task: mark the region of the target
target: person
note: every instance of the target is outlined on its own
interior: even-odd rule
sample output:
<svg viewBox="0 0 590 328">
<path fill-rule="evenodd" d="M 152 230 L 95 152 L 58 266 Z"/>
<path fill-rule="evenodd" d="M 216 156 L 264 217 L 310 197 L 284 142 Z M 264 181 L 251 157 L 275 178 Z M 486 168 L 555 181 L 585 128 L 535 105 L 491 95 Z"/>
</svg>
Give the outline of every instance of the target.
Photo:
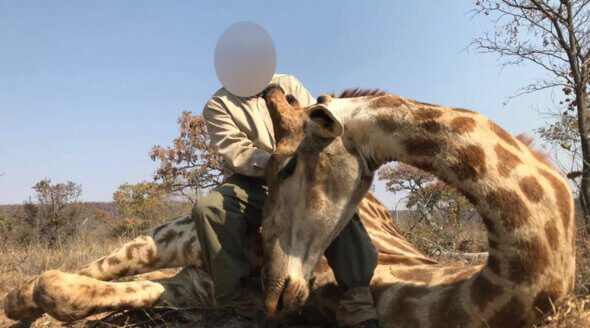
<svg viewBox="0 0 590 328">
<path fill-rule="evenodd" d="M 202 250 L 203 264 L 213 278 L 216 303 L 220 306 L 233 308 L 237 314 L 252 318 L 256 314 L 253 299 L 244 292 L 246 278 L 250 276 L 250 266 L 245 254 L 246 236 L 260 227 L 262 218 L 262 207 L 267 194 L 264 178 L 264 168 L 275 147 L 274 133 L 270 116 L 264 99 L 258 96 L 238 97 L 221 87 L 206 103 L 203 113 L 212 143 L 224 160 L 224 182 L 196 202 L 192 212 L 193 219 L 197 221 L 197 231 Z M 376 265 L 377 253 L 357 214 L 327 249 L 325 255 L 338 283 L 345 291 L 336 314 L 339 326 L 378 327 L 376 310 L 368 287 Z M 293 75 L 275 74 L 269 84 L 279 84 L 287 94 L 292 94 L 302 106 L 312 105 L 316 101 Z"/>
</svg>

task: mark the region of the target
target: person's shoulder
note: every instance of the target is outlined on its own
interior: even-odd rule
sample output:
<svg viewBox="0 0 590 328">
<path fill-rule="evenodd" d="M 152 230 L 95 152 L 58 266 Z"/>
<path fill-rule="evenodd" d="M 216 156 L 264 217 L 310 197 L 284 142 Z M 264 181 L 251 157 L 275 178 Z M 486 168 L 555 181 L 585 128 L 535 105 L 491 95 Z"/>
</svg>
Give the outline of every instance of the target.
<svg viewBox="0 0 590 328">
<path fill-rule="evenodd" d="M 284 88 L 289 89 L 293 88 L 301 84 L 301 83 L 295 76 L 288 74 L 275 74 L 272 79 L 271 83 L 275 83 L 278 84 Z"/>
<path fill-rule="evenodd" d="M 225 89 L 223 87 L 219 89 L 207 100 L 205 107 L 218 107 L 222 104 L 226 103 L 229 99 L 229 98 L 234 96 Z"/>
</svg>

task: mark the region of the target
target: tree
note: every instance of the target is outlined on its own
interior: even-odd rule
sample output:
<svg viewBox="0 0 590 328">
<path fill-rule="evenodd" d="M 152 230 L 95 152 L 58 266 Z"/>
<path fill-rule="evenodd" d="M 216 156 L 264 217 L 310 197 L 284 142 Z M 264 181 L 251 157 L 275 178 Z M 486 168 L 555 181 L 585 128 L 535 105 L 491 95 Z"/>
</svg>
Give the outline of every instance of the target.
<svg viewBox="0 0 590 328">
<path fill-rule="evenodd" d="M 156 218 L 156 212 L 164 205 L 163 196 L 163 190 L 154 182 L 143 181 L 136 184 L 131 184 L 125 183 L 120 185 L 117 190 L 113 193 L 113 199 L 120 212 L 125 216 L 134 217 L 150 220 Z"/>
<path fill-rule="evenodd" d="M 437 220 L 443 219 L 452 223 L 457 223 L 460 219 L 464 219 L 474 214 L 472 208 L 467 200 L 454 189 L 450 187 L 432 175 L 410 165 L 400 163 L 394 166 L 386 166 L 378 171 L 378 179 L 386 181 L 386 190 L 394 193 L 407 192 L 406 201 L 406 207 L 416 211 L 419 215 L 418 222 L 423 220 L 429 225 L 438 230 Z"/>
<path fill-rule="evenodd" d="M 482 52 L 499 54 L 503 65 L 516 65 L 528 62 L 543 68 L 548 74 L 543 78 L 538 79 L 518 90 L 515 96 L 546 89 L 557 88 L 563 90 L 567 111 L 574 113 L 578 132 L 578 142 L 581 152 L 581 180 L 579 184 L 579 199 L 586 224 L 590 232 L 590 144 L 588 112 L 588 87 L 590 80 L 590 0 L 476 0 L 475 5 L 475 13 L 493 16 L 496 31 L 475 39 L 472 44 Z"/>
<path fill-rule="evenodd" d="M 76 217 L 79 213 L 79 209 L 76 205 L 78 199 L 82 192 L 82 186 L 70 181 L 63 183 L 58 183 L 52 184 L 50 179 L 45 178 L 35 184 L 32 188 L 36 191 L 37 206 L 30 201 L 25 206 L 25 210 L 26 214 L 29 218 L 29 222 L 33 224 L 39 231 L 39 236 L 51 245 L 55 244 L 59 237 L 59 232 L 67 226 L 72 226 Z"/>
<path fill-rule="evenodd" d="M 173 140 L 173 146 L 163 147 L 159 145 L 154 146 L 150 152 L 150 159 L 161 162 L 154 179 L 161 184 L 161 188 L 170 192 L 181 193 L 194 202 L 193 194 L 220 184 L 222 180 L 222 158 L 214 148 L 208 135 L 203 115 L 194 115 L 189 111 L 184 111 L 178 121 L 180 128 L 180 136 Z"/>
</svg>

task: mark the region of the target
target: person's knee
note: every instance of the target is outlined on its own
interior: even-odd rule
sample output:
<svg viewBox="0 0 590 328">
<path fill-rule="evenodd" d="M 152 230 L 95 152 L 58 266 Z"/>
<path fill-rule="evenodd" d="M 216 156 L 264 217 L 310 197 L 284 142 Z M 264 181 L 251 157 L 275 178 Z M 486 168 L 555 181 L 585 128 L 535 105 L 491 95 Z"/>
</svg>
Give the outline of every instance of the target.
<svg viewBox="0 0 590 328">
<path fill-rule="evenodd" d="M 218 202 L 217 195 L 212 192 L 204 197 L 198 200 L 196 204 L 193 207 L 191 215 L 196 222 L 199 227 L 207 223 L 216 217 L 215 213 L 218 213 L 222 203 Z"/>
</svg>

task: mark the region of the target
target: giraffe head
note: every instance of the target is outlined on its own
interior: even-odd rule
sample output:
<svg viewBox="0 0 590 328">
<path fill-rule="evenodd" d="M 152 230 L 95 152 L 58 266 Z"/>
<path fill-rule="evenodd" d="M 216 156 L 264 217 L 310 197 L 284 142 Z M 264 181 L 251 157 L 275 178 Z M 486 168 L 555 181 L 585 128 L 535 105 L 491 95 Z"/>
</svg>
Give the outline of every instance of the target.
<svg viewBox="0 0 590 328">
<path fill-rule="evenodd" d="M 314 268 L 331 242 L 345 226 L 372 182 L 373 171 L 367 169 L 365 163 L 345 138 L 341 138 L 343 127 L 337 112 L 329 110 L 331 97 L 326 95 L 318 97 L 318 103 L 306 108 L 292 109 L 279 89 L 268 93 L 265 98 L 272 113 L 283 113 L 289 118 L 278 121 L 279 129 L 285 129 L 284 122 L 288 120 L 288 131 L 276 131 L 277 120 L 273 120 L 276 135 L 280 135 L 276 149 L 266 167 L 266 177 L 270 192 L 264 207 L 263 238 L 266 265 L 263 271 L 266 298 L 265 303 L 267 312 L 274 313 L 280 305 L 291 311 L 304 303 L 308 294 L 308 282 Z"/>
</svg>

